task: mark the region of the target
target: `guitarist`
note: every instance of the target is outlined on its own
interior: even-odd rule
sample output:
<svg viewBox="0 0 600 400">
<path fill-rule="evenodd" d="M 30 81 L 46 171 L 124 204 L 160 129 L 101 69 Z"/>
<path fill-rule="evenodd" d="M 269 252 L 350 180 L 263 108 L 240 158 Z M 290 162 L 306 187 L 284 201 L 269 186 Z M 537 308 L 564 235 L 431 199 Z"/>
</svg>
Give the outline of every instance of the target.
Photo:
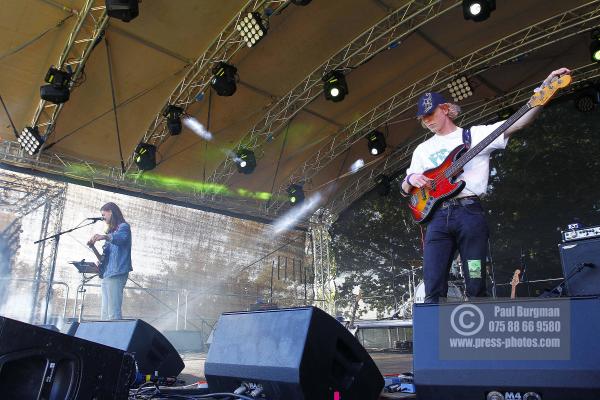
<svg viewBox="0 0 600 400">
<path fill-rule="evenodd" d="M 115 203 L 109 202 L 102 206 L 100 210 L 103 218 L 107 225 L 106 234 L 95 234 L 88 242 L 88 246 L 92 246 L 98 241 L 105 241 L 105 247 L 108 251 L 108 258 L 105 262 L 105 270 L 103 271 L 102 286 L 101 319 L 106 320 L 122 319 L 122 311 L 123 291 L 128 278 L 129 272 L 132 271 L 131 252 L 131 248 L 132 240 L 130 226 L 125 220 L 120 209 Z"/>
<path fill-rule="evenodd" d="M 457 178 L 467 183 L 462 191 L 452 198 L 443 202 L 432 214 L 427 227 L 424 242 L 424 267 L 425 303 L 436 303 L 447 296 L 447 282 L 452 259 L 457 248 L 463 261 L 462 265 L 467 298 L 486 296 L 485 265 L 489 233 L 484 211 L 478 199 L 486 193 L 489 175 L 489 156 L 495 150 L 504 149 L 511 134 L 530 124 L 541 111 L 541 107 L 533 107 L 487 147 L 464 166 L 464 172 Z M 425 93 L 419 99 L 417 106 L 417 118 L 423 126 L 436 134 L 416 147 L 405 178 L 401 184 L 401 192 L 406 196 L 416 188 L 431 187 L 431 180 L 422 173 L 440 165 L 451 151 L 464 143 L 474 146 L 485 138 L 501 125 L 504 120 L 492 125 L 472 126 L 469 132 L 455 125 L 454 120 L 460 112 L 460 106 L 447 102 L 440 93 Z M 570 73 L 569 69 L 561 68 L 552 72 L 543 83 L 548 83 L 554 78 Z"/>
</svg>

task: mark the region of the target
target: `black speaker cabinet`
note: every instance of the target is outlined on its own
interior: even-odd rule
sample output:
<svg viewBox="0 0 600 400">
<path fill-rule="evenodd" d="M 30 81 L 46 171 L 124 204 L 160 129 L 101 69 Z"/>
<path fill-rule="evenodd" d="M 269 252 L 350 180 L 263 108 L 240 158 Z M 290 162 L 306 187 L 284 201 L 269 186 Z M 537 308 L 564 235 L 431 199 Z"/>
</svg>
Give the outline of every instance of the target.
<svg viewBox="0 0 600 400">
<path fill-rule="evenodd" d="M 130 385 L 136 379 L 135 363 L 133 357 L 123 351 L 70 336 L 41 327 L 35 326 L 0 316 L 0 398 L 5 399 L 34 400 L 52 400 L 95 399 L 99 400 L 128 399 Z"/>
<path fill-rule="evenodd" d="M 600 238 L 561 243 L 559 247 L 560 254 L 564 277 L 567 277 L 583 263 L 588 264 L 583 269 L 568 280 L 566 284 L 567 294 L 571 296 L 600 295 Z"/>
<path fill-rule="evenodd" d="M 123 350 L 133 354 L 135 358 L 140 372 L 144 374 L 152 374 L 157 372 L 159 376 L 165 377 L 178 376 L 184 367 L 184 363 L 176 350 L 168 340 L 156 329 L 142 320 L 112 320 L 108 321 L 84 321 L 78 324 L 74 336 Z"/>
<path fill-rule="evenodd" d="M 244 385 L 248 394 L 258 388 L 269 400 L 334 400 L 337 391 L 342 400 L 378 400 L 384 382 L 381 374 L 370 356 L 353 335 L 335 319 L 318 308 L 304 307 L 299 308 L 249 312 L 225 313 L 219 319 L 205 365 L 205 375 L 211 392 L 232 392 Z"/>
</svg>

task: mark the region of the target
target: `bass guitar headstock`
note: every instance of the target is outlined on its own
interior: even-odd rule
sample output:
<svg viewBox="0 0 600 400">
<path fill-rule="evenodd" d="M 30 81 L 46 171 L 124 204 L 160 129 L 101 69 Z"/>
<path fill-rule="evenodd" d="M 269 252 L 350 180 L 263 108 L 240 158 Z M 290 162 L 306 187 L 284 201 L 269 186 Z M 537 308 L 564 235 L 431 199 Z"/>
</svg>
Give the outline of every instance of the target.
<svg viewBox="0 0 600 400">
<path fill-rule="evenodd" d="M 543 84 L 535 94 L 530 98 L 529 105 L 532 107 L 541 106 L 546 104 L 554 95 L 558 90 L 563 88 L 567 86 L 571 83 L 572 79 L 571 75 L 563 75 L 553 79 L 547 84 Z"/>
</svg>

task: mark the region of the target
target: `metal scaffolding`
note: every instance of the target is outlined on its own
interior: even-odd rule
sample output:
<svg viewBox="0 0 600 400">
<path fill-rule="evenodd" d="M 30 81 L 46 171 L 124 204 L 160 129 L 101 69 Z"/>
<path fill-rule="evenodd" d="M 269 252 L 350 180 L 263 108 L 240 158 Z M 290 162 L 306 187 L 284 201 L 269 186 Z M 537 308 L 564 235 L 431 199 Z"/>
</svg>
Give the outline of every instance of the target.
<svg viewBox="0 0 600 400">
<path fill-rule="evenodd" d="M 314 285 L 316 298 L 324 300 L 322 307 L 324 310 L 333 315 L 335 312 L 335 296 L 336 292 L 335 281 L 337 271 L 334 257 L 331 248 L 331 238 L 329 231 L 335 219 L 333 215 L 326 209 L 319 209 L 310 219 L 309 233 L 314 270 Z"/>
<path fill-rule="evenodd" d="M 275 199 L 282 195 L 290 184 L 300 181 L 307 182 L 331 162 L 364 137 L 367 132 L 371 131 L 413 108 L 419 95 L 427 91 L 442 91 L 447 83 L 459 75 L 480 73 L 494 66 L 510 62 L 523 55 L 590 30 L 595 27 L 600 16 L 600 1 L 596 0 L 562 13 L 520 30 L 497 41 L 466 55 L 403 89 L 387 100 L 375 107 L 353 122 L 337 131 L 330 140 L 300 167 L 295 170 L 273 194 Z M 269 209 L 275 213 L 286 204 L 282 201 L 274 201 L 269 204 Z"/>
<path fill-rule="evenodd" d="M 69 67 L 73 69 L 73 73 L 68 86 L 71 91 L 84 69 L 85 65 L 92 51 L 102 37 L 105 28 L 109 18 L 106 13 L 105 1 L 101 0 L 86 0 L 82 9 L 77 12 L 77 20 L 54 67 L 58 69 L 62 69 Z M 48 135 L 52 133 L 58 117 L 65 103 L 57 104 L 51 103 L 44 100 L 40 100 L 36 108 L 31 124 L 32 127 L 38 126 L 41 135 Z"/>
<path fill-rule="evenodd" d="M 195 102 L 198 95 L 204 93 L 212 78 L 212 67 L 219 62 L 228 60 L 239 51 L 245 47 L 245 43 L 241 39 L 236 27 L 240 19 L 245 17 L 249 13 L 268 8 L 272 13 L 282 9 L 289 4 L 289 0 L 252 0 L 247 3 L 224 28 L 204 53 L 202 53 L 188 70 L 183 78 L 172 92 L 161 111 L 155 117 L 150 126 L 144 134 L 140 141 L 153 144 L 158 147 L 165 142 L 170 135 L 166 125 L 166 119 L 163 113 L 167 106 L 174 105 L 181 107 L 185 110 L 191 103 Z M 133 154 L 131 154 L 126 163 L 126 170 L 129 170 L 133 163 Z"/>
<path fill-rule="evenodd" d="M 322 93 L 322 77 L 327 73 L 333 70 L 346 70 L 358 67 L 380 52 L 393 46 L 425 24 L 454 8 L 460 5 L 460 1 L 439 0 L 417 1 L 413 0 L 401 7 L 392 11 L 373 26 L 358 36 L 334 55 L 314 70 L 301 82 L 286 94 L 278 99 L 267 111 L 261 120 L 253 126 L 237 144 L 235 150 L 243 148 L 252 149 L 256 153 L 280 131 L 295 115 Z M 209 178 L 209 182 L 225 183 L 235 171 L 234 161 L 227 157 Z"/>
</svg>

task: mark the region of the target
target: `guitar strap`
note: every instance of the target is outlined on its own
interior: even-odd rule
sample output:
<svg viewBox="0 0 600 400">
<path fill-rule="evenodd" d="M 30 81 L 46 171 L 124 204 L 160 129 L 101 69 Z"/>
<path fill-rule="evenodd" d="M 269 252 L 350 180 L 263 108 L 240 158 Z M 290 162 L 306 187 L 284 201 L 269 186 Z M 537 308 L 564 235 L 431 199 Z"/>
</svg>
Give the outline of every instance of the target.
<svg viewBox="0 0 600 400">
<path fill-rule="evenodd" d="M 466 127 L 468 128 L 463 128 L 462 135 L 463 144 L 464 144 L 467 149 L 469 149 L 471 146 L 471 127 Z"/>
</svg>

